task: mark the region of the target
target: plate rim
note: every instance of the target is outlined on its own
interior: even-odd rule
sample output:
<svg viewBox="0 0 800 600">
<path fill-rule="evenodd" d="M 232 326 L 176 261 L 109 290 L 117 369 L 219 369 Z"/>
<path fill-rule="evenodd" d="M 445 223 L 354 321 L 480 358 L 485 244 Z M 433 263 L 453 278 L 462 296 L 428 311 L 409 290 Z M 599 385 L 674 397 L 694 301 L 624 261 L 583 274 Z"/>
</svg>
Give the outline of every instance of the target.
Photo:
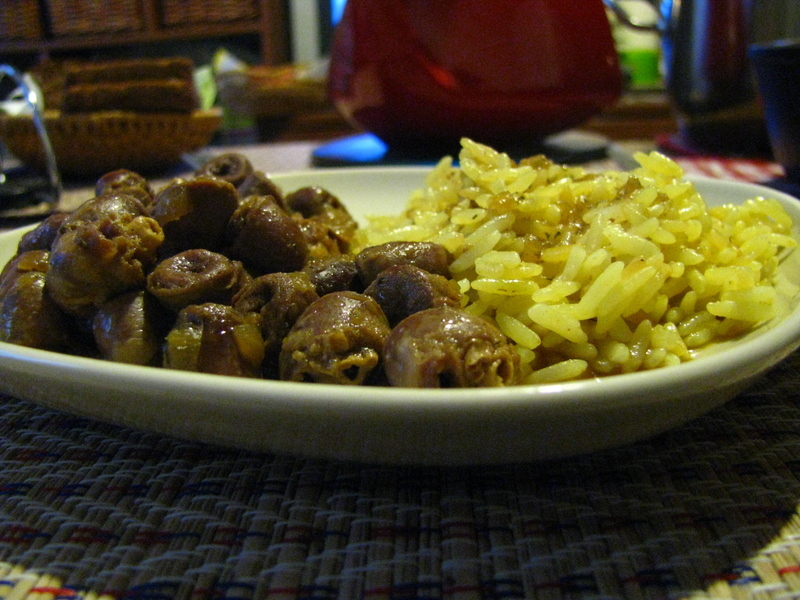
<svg viewBox="0 0 800 600">
<path fill-rule="evenodd" d="M 387 412 L 408 411 L 416 416 L 454 414 L 467 411 L 471 416 L 524 409 L 534 413 L 551 410 L 577 414 L 634 405 L 647 405 L 671 401 L 691 384 L 693 393 L 713 392 L 721 387 L 715 378 L 709 377 L 710 366 L 717 364 L 723 368 L 715 373 L 726 376 L 726 385 L 747 381 L 762 374 L 800 346 L 800 307 L 796 306 L 780 322 L 780 327 L 769 326 L 741 344 L 732 346 L 672 367 L 560 383 L 512 386 L 500 388 L 430 390 L 384 387 L 357 387 L 238 378 L 124 364 L 36 349 L 0 342 L 0 374 L 6 369 L 41 372 L 54 367 L 58 374 L 82 381 L 105 377 L 108 384 L 133 384 L 144 377 L 148 387 L 162 387 L 166 393 L 176 393 L 196 387 L 199 391 L 197 400 L 205 402 L 218 393 L 217 401 L 226 403 L 267 401 L 255 408 L 261 412 L 270 412 L 269 402 L 280 404 L 276 408 L 299 413 L 305 411 L 330 411 L 333 401 L 345 414 L 360 413 L 363 418 Z M 423 177 L 432 168 L 413 166 L 385 167 L 360 166 L 274 173 L 275 182 L 299 178 L 305 180 L 328 175 L 354 177 L 360 174 L 393 173 Z M 800 225 L 800 201 L 786 194 L 755 184 L 700 177 L 686 177 L 692 181 L 726 187 L 746 187 L 774 197 L 783 203 L 790 200 L 798 203 L 793 215 L 795 231 Z M 33 228 L 35 224 L 0 233 L 0 240 L 10 240 Z M 230 392 L 231 387 L 241 396 L 235 399 Z M 0 390 L 6 391 L 6 385 L 0 382 Z"/>
</svg>

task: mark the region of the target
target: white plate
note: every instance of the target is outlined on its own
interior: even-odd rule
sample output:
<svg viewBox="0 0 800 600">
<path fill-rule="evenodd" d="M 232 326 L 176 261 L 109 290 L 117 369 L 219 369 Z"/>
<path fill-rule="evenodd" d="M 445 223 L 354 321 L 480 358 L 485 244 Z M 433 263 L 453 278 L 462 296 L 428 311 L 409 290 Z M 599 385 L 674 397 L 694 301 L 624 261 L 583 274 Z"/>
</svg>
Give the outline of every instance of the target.
<svg viewBox="0 0 800 600">
<path fill-rule="evenodd" d="M 694 418 L 729 400 L 765 371 L 800 346 L 800 298 L 791 298 L 787 316 L 696 360 L 665 369 L 555 385 L 523 386 L 502 389 L 436 390 L 369 388 L 252 380 L 132 366 L 70 356 L 0 343 L 0 390 L 48 406 L 97 419 L 177 436 L 242 448 L 312 457 L 386 463 L 475 464 L 526 461 L 573 455 L 616 446 L 659 433 Z M 395 213 L 402 208 L 411 189 L 420 186 L 427 168 L 366 168 L 311 171 L 274 177 L 286 191 L 310 184 L 320 185 L 339 195 L 358 219 L 366 214 Z M 792 197 L 755 185 L 709 180 L 696 180 L 708 203 L 737 202 L 762 194 L 780 199 L 795 221 L 795 236 L 800 235 L 800 203 Z M 4 264 L 13 253 L 21 231 L 0 234 L 0 263 Z M 794 252 L 783 269 L 800 284 L 800 252 Z"/>
</svg>

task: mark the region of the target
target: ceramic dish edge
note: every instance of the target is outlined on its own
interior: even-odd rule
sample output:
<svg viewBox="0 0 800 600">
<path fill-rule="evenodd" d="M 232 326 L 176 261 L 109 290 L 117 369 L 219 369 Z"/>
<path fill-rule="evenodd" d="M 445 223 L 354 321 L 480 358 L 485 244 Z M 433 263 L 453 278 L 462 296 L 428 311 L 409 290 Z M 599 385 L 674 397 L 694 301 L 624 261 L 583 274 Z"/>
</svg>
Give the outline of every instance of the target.
<svg viewBox="0 0 800 600">
<path fill-rule="evenodd" d="M 483 390 L 411 390 L 384 388 L 359 388 L 245 380 L 124 365 L 36 350 L 0 343 L 1 390 L 73 414 L 185 438 L 253 450 L 320 458 L 401 464 L 481 464 L 551 459 L 617 446 L 657 434 L 692 419 L 728 401 L 760 375 L 800 345 L 800 309 L 794 297 L 787 318 L 749 334 L 746 342 L 736 343 L 678 367 L 577 382 Z M 388 198 L 380 191 L 379 212 L 400 210 L 410 189 L 420 184 L 428 169 L 413 168 L 339 169 L 275 175 L 275 180 L 287 190 L 310 184 L 325 186 L 347 202 L 351 193 L 364 194 L 358 179 L 367 175 L 392 185 Z M 696 182 L 703 195 L 768 195 L 780 199 L 795 220 L 795 236 L 800 230 L 800 203 L 793 198 L 758 186 L 697 178 Z M 0 234 L 0 261 L 5 265 L 22 230 Z M 352 212 L 362 219 L 366 211 L 360 206 Z"/>
</svg>

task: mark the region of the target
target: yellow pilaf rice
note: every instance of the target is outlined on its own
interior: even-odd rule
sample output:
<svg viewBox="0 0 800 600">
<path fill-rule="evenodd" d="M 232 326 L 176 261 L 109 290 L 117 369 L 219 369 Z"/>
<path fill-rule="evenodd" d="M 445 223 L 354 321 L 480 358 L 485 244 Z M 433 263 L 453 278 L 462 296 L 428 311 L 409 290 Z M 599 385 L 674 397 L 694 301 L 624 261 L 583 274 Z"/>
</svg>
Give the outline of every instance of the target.
<svg viewBox="0 0 800 600">
<path fill-rule="evenodd" d="M 402 215 L 373 217 L 359 233 L 359 248 L 397 240 L 438 242 L 455 256 L 450 271 L 462 290 L 464 309 L 493 321 L 514 343 L 521 358 L 521 383 L 552 382 L 670 366 L 690 359 L 695 350 L 715 341 L 731 338 L 774 316 L 776 291 L 772 280 L 785 249 L 796 246 L 790 218 L 776 199 L 754 198 L 741 205 L 708 206 L 678 164 L 657 152 L 635 155 L 640 167 L 632 171 L 587 172 L 583 167 L 559 165 L 540 155 L 514 162 L 507 154 L 463 138 L 458 167 L 447 156 L 430 172 L 423 187 L 413 193 Z"/>
</svg>

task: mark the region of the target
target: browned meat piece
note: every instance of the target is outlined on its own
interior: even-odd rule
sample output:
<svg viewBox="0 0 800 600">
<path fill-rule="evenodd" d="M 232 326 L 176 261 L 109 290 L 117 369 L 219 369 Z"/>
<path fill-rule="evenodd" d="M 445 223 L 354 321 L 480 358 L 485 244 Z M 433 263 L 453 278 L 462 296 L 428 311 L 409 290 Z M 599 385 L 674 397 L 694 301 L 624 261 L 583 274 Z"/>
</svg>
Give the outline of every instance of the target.
<svg viewBox="0 0 800 600">
<path fill-rule="evenodd" d="M 306 241 L 309 251 L 308 255 L 309 259 L 322 259 L 337 256 L 349 251 L 349 243 L 343 239 L 329 226 L 321 220 L 298 218 L 297 222 Z"/>
<path fill-rule="evenodd" d="M 499 329 L 477 316 L 449 307 L 440 307 L 417 312 L 400 322 L 392 331 L 386 340 L 384 360 L 386 376 L 391 385 L 401 387 L 443 388 L 487 387 L 513 385 L 518 372 L 519 356 Z"/>
<path fill-rule="evenodd" d="M 137 197 L 122 193 L 110 193 L 94 197 L 86 201 L 64 219 L 58 231 L 59 235 L 69 230 L 77 228 L 86 223 L 91 222 L 126 220 L 141 216 L 149 216 L 147 209 Z"/>
<path fill-rule="evenodd" d="M 238 188 L 253 172 L 253 167 L 249 160 L 243 154 L 232 152 L 228 152 L 220 155 L 212 159 L 207 162 L 195 172 L 195 176 L 213 176 L 227 181 Z"/>
<path fill-rule="evenodd" d="M 276 202 L 284 211 L 289 212 L 284 196 L 280 188 L 263 172 L 254 170 L 237 188 L 241 200 L 251 196 L 272 196 Z"/>
<path fill-rule="evenodd" d="M 246 377 L 259 377 L 263 358 L 263 342 L 255 319 L 247 317 L 229 306 L 209 303 L 205 304 L 188 306 L 180 312 L 175 324 L 166 337 L 164 349 L 164 367 L 206 373 Z"/>
<path fill-rule="evenodd" d="M 354 256 L 349 254 L 343 254 L 322 258 L 310 259 L 302 269 L 307 274 L 320 296 L 336 291 L 363 291 L 359 281 Z"/>
<path fill-rule="evenodd" d="M 57 236 L 62 223 L 67 219 L 69 213 L 54 213 L 46 218 L 33 229 L 25 233 L 21 238 L 18 244 L 17 253 L 22 253 L 33 250 L 50 250 L 53 242 Z"/>
<path fill-rule="evenodd" d="M 0 341 L 31 347 L 59 351 L 68 351 L 72 349 L 72 342 L 68 320 L 64 314 L 45 291 L 45 276 L 47 251 L 31 251 L 18 256 L 7 265 L 0 280 Z"/>
<path fill-rule="evenodd" d="M 257 278 L 241 290 L 234 299 L 233 307 L 243 313 L 254 313 L 258 315 L 258 322 L 264 342 L 265 353 L 263 367 L 263 376 L 274 379 L 278 377 L 278 360 L 283 340 L 302 313 L 319 297 L 314 286 L 306 274 L 301 272 L 291 273 L 272 273 Z"/>
<path fill-rule="evenodd" d="M 29 272 L 37 272 L 46 273 L 49 260 L 49 252 L 46 250 L 30 250 L 16 254 L 5 266 L 0 273 L 0 297 L 4 296 L 20 275 Z"/>
<path fill-rule="evenodd" d="M 160 257 L 166 257 L 188 249 L 200 248 L 219 252 L 223 245 L 225 229 L 238 204 L 238 193 L 233 185 L 225 181 L 211 177 L 198 177 L 193 179 L 175 179 L 156 194 L 150 215 L 163 227 L 165 239 L 159 253 Z"/>
<path fill-rule="evenodd" d="M 441 245 L 428 242 L 390 242 L 383 244 L 363 249 L 356 257 L 356 262 L 363 285 L 368 286 L 380 272 L 393 265 L 410 264 L 423 269 L 431 273 L 446 277 L 450 277 L 449 268 L 451 257 L 448 251 Z"/>
<path fill-rule="evenodd" d="M 147 292 L 143 290 L 123 294 L 108 301 L 99 308 L 92 321 L 92 330 L 95 342 L 100 352 L 101 357 L 112 361 L 133 364 L 156 366 L 161 363 L 161 345 L 170 321 L 163 307 Z"/>
<path fill-rule="evenodd" d="M 171 256 L 158 263 L 147 278 L 147 290 L 152 294 L 166 307 L 176 313 L 188 305 L 210 302 L 230 305 L 235 294 L 251 279 L 240 262 L 232 260 L 221 254 L 202 249 L 192 249 Z"/>
<path fill-rule="evenodd" d="M 444 306 L 459 307 L 461 296 L 460 290 L 455 282 L 440 275 L 436 275 L 412 265 L 396 265 L 382 271 L 366 289 L 364 293 L 374 298 L 381 306 L 389 321 L 390 325 L 394 326 L 411 314 L 430 308 Z"/>
<path fill-rule="evenodd" d="M 118 169 L 105 174 L 98 179 L 95 185 L 95 195 L 100 196 L 106 194 L 125 194 L 133 196 L 139 199 L 145 207 L 151 206 L 154 198 L 154 193 L 149 183 L 144 177 L 137 173 L 126 169 Z"/>
<path fill-rule="evenodd" d="M 312 186 L 299 189 L 286 196 L 286 203 L 290 211 L 297 212 L 304 221 L 316 222 L 331 230 L 341 253 L 349 252 L 358 224 L 338 198 L 326 190 L 319 187 Z"/>
<path fill-rule="evenodd" d="M 282 210 L 272 196 L 251 196 L 244 199 L 231 217 L 226 230 L 227 249 L 225 253 L 232 258 L 242 261 L 248 270 L 256 276 L 276 272 L 290 272 L 300 270 L 303 266 L 308 255 L 308 246 L 298 223 Z"/>
<path fill-rule="evenodd" d="M 366 382 L 380 364 L 383 346 L 390 329 L 386 318 L 377 302 L 370 297 L 353 292 L 346 291 L 328 294 L 311 304 L 298 320 L 284 340 L 280 356 L 280 378 L 284 380 L 357 385 Z"/>
<path fill-rule="evenodd" d="M 155 220 L 147 216 L 130 212 L 98 211 L 96 207 L 85 205 L 64 222 L 51 250 L 46 277 L 48 292 L 58 305 L 69 314 L 81 317 L 90 317 L 99 306 L 116 295 L 144 287 L 146 274 L 157 260 L 157 252 L 164 238 L 161 228 Z M 139 201 L 131 197 L 113 197 L 139 206 L 143 210 Z M 104 204 L 101 196 L 96 204 Z M 109 206 L 116 207 L 117 203 L 109 202 Z"/>
<path fill-rule="evenodd" d="M 286 196 L 286 203 L 290 212 L 297 212 L 303 220 L 314 221 L 318 222 L 332 231 L 339 244 L 342 253 L 348 252 L 358 225 L 341 201 L 334 195 L 322 188 L 311 186 L 296 190 Z"/>
</svg>

